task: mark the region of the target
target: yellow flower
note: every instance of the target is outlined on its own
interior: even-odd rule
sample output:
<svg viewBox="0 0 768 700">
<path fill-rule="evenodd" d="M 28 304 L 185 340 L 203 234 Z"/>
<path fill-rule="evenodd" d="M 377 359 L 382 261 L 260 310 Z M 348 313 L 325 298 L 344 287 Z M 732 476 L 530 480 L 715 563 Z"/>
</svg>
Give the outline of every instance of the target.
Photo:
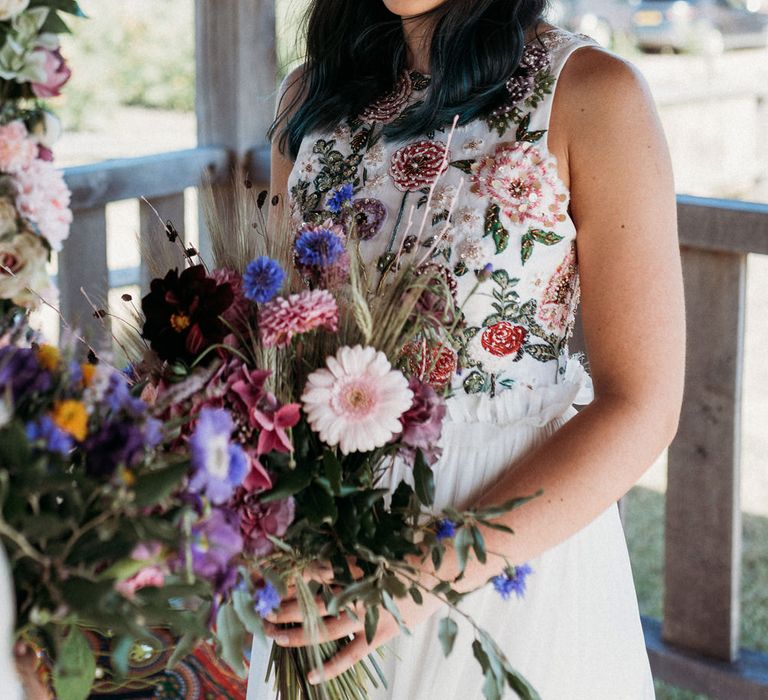
<svg viewBox="0 0 768 700">
<path fill-rule="evenodd" d="M 69 399 L 68 400 L 58 401 L 55 403 L 52 415 L 52 420 L 59 428 L 73 436 L 77 440 L 81 442 L 84 440 L 87 434 L 87 425 L 88 417 L 85 405 L 80 401 Z"/>
<path fill-rule="evenodd" d="M 87 388 L 91 386 L 96 370 L 96 365 L 89 363 L 81 363 L 82 380 L 83 388 Z"/>
<path fill-rule="evenodd" d="M 37 359 L 41 366 L 50 371 L 56 370 L 60 360 L 60 354 L 58 349 L 54 346 L 47 344 L 41 344 L 37 350 Z"/>
</svg>

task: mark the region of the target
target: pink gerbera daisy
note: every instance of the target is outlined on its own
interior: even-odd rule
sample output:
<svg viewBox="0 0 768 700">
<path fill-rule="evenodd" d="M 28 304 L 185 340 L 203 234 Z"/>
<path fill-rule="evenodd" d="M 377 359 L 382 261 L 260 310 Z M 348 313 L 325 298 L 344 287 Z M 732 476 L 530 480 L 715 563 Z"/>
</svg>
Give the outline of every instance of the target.
<svg viewBox="0 0 768 700">
<path fill-rule="evenodd" d="M 262 341 L 266 347 L 287 346 L 294 336 L 320 328 L 335 332 L 338 327 L 338 306 L 332 294 L 326 290 L 310 290 L 284 297 L 279 297 L 262 305 L 259 317 L 259 328 Z"/>
<path fill-rule="evenodd" d="M 309 424 L 328 446 L 339 446 L 343 454 L 359 451 L 369 451 L 382 446 L 403 429 L 399 417 L 412 406 L 413 394 L 404 375 L 399 370 L 394 370 L 384 354 L 371 347 L 358 347 L 341 347 L 335 355 L 326 360 L 327 368 L 319 369 L 309 375 L 302 399 Z"/>
</svg>

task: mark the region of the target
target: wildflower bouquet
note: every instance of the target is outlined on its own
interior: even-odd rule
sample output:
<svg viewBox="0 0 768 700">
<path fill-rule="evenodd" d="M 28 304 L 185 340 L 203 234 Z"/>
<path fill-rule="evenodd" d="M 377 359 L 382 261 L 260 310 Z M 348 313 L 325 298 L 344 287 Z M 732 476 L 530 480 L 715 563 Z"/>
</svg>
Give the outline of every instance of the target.
<svg viewBox="0 0 768 700">
<path fill-rule="evenodd" d="M 205 636 L 210 609 L 199 602 L 210 596 L 205 580 L 195 579 L 180 544 L 191 508 L 183 499 L 167 497 L 181 486 L 189 465 L 175 457 L 157 452 L 168 428 L 150 415 L 147 404 L 132 391 L 124 374 L 92 359 L 79 363 L 72 353 L 39 343 L 28 347 L 11 343 L 0 346 L 0 541 L 11 564 L 16 601 L 16 637 L 45 651 L 53 666 L 53 685 L 60 700 L 84 700 L 103 669 L 98 669 L 88 641 L 92 629 L 107 633 L 113 638 L 111 665 L 117 676 L 125 675 L 136 643 L 157 647 L 162 643 L 146 630 L 148 625 L 160 625 L 180 635 Z M 170 597 L 184 603 L 184 611 L 169 604 Z"/>
<path fill-rule="evenodd" d="M 59 251 L 68 235 L 72 216 L 69 206 L 70 194 L 61 174 L 53 165 L 52 147 L 61 132 L 61 124 L 41 100 L 59 95 L 71 72 L 60 52 L 58 35 L 69 30 L 61 15 L 83 16 L 76 0 L 0 0 L 0 335 L 22 315 L 24 310 L 37 307 L 42 299 L 55 306 L 56 293 L 44 269 L 52 251 Z"/>
<path fill-rule="evenodd" d="M 530 499 L 524 496 L 494 509 L 436 509 L 433 465 L 439 457 L 445 402 L 458 361 L 449 339 L 463 317 L 448 279 L 434 259 L 435 241 L 403 249 L 368 268 L 363 262 L 351 183 L 332 190 L 312 221 L 279 221 L 276 197 L 268 231 L 265 214 L 268 195 L 244 183 L 230 209 L 209 194 L 208 209 L 215 261 L 210 269 L 193 249 L 185 249 L 170 221 L 166 225 L 167 238 L 187 256 L 187 266 L 161 272 L 142 301 L 142 355 L 135 368 L 151 393 L 155 416 L 181 423 L 180 434 L 170 448 L 190 457 L 192 471 L 186 485 L 207 531 L 208 550 L 195 552 L 194 567 L 216 570 L 217 631 L 225 660 L 241 670 L 244 635 L 262 632 L 262 618 L 277 610 L 286 595 L 298 598 L 307 631 L 315 638 L 330 617 L 363 609 L 367 641 L 373 640 L 381 614 L 391 615 L 401 624 L 397 601 L 435 596 L 462 615 L 455 579 L 439 575 L 446 548 L 453 547 L 462 573 L 471 554 L 486 561 L 481 525 L 506 530 L 493 519 Z M 342 640 L 291 649 L 273 645 L 270 666 L 279 699 L 366 698 L 368 684 L 387 683 L 373 654 L 339 677 L 316 686 L 308 682 L 309 674 L 351 640 Z M 484 668 L 486 698 L 500 697 L 507 685 L 524 698 L 538 697 L 489 636 L 477 627 L 474 654 Z M 526 567 L 509 567 L 493 580 L 502 595 L 523 591 Z M 440 640 L 446 655 L 451 652 L 458 626 L 448 615 L 440 623 Z M 418 576 L 418 562 L 431 561 L 437 577 L 427 587 Z"/>
</svg>

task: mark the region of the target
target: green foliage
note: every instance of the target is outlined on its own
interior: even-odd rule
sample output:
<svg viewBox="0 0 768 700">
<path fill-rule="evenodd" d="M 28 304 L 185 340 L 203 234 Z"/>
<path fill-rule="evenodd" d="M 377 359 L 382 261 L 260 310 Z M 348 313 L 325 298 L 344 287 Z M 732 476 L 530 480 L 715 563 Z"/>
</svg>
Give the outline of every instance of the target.
<svg viewBox="0 0 768 700">
<path fill-rule="evenodd" d="M 138 0 L 128 3 L 118 0 L 84 0 L 81 5 L 89 21 L 70 21 L 72 34 L 63 40 L 63 52 L 74 72 L 64 95 L 54 101 L 67 130 L 84 130 L 95 124 L 96 120 L 110 114 L 120 105 L 187 111 L 194 110 L 195 77 L 193 0 L 165 0 L 161 3 Z"/>
</svg>

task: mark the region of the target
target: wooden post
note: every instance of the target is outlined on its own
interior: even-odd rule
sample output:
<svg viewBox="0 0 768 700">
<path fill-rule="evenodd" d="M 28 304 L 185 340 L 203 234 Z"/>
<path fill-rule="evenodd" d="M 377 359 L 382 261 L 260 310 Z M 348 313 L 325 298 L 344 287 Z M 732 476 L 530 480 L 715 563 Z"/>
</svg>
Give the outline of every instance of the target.
<svg viewBox="0 0 768 700">
<path fill-rule="evenodd" d="M 745 292 L 746 255 L 682 247 L 687 319 L 687 351 L 685 395 L 678 435 L 669 448 L 666 506 L 664 640 L 686 649 L 731 662 L 737 657 L 739 644 L 741 536 L 741 518 L 739 494 L 740 420 Z"/>
<path fill-rule="evenodd" d="M 267 187 L 268 175 L 259 164 L 250 162 L 249 152 L 263 153 L 268 145 L 266 132 L 273 119 L 276 94 L 276 45 L 275 0 L 196 0 L 197 66 L 197 90 L 196 105 L 199 145 L 225 147 L 231 152 L 233 176 L 239 178 L 248 174 L 258 187 Z M 210 242 L 204 220 L 200 215 L 200 250 L 205 260 L 212 260 Z M 216 187 L 216 197 L 225 202 L 232 190 L 223 185 Z"/>
<path fill-rule="evenodd" d="M 106 210 L 104 205 L 92 208 L 75 210 L 70 236 L 65 243 L 58 259 L 58 281 L 60 292 L 60 307 L 62 315 L 68 324 L 83 333 L 90 342 L 97 346 L 107 335 L 105 328 L 106 319 L 98 320 L 93 317 L 93 310 L 82 293 L 81 288 L 85 290 L 94 303 L 106 309 L 109 285 L 107 255 Z"/>
</svg>

